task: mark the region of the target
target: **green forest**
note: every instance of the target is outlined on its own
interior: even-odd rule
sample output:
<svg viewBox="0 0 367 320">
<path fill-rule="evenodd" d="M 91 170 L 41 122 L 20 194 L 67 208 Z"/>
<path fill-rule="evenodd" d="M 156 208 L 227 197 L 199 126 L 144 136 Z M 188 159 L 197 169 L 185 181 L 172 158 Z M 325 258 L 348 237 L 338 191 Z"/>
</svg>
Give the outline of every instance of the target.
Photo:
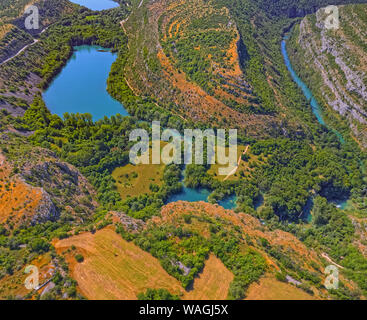
<svg viewBox="0 0 367 320">
<path fill-rule="evenodd" d="M 25 57 L 18 57 L 0 69 L 0 76 L 6 79 L 1 91 L 0 101 L 23 108 L 23 117 L 15 117 L 5 110 L 0 111 L 0 134 L 9 138 L 0 141 L 1 153 L 16 163 L 19 152 L 25 153 L 28 147 L 48 150 L 57 158 L 76 167 L 96 191 L 97 210 L 81 222 L 68 214 L 67 205 L 63 203 L 54 203 L 60 218 L 40 224 L 14 226 L 5 224 L 0 225 L 0 279 L 13 274 L 40 254 L 47 252 L 58 259 L 67 276 L 55 274 L 56 290 L 44 298 L 58 299 L 66 292 L 70 298 L 84 298 L 76 292 L 77 283 L 70 277 L 67 263 L 57 255 L 51 242 L 54 238 L 63 239 L 83 231 L 94 231 L 113 223 L 105 218 L 110 211 L 122 212 L 131 217 L 148 223 L 154 216 L 158 216 L 171 195 L 179 193 L 183 187 L 208 189 L 211 193 L 208 201 L 214 204 L 230 196 L 236 195 L 236 213 L 243 212 L 259 219 L 270 231 L 281 230 L 293 234 L 308 247 L 327 254 L 345 268 L 342 273 L 358 285 L 359 290 L 352 290 L 342 284 L 341 289 L 331 293 L 334 299 L 353 299 L 367 294 L 367 260 L 355 244 L 356 232 L 350 216 L 365 218 L 367 213 L 366 173 L 367 155 L 347 133 L 342 142 L 333 130 L 318 123 L 302 93 L 291 79 L 282 61 L 280 45 L 283 30 L 298 19 L 290 19 L 313 11 L 329 1 L 257 1 L 229 1 L 215 0 L 216 6 L 227 6 L 237 24 L 247 52 L 241 63 L 244 74 L 253 87 L 256 98 L 254 105 L 260 104 L 262 113 L 268 115 L 283 112 L 274 102 L 278 98 L 287 108 L 289 122 L 297 122 L 299 130 L 281 136 L 277 134 L 270 138 L 256 138 L 247 136 L 245 131 L 240 131 L 238 144 L 250 146 L 251 154 L 262 160 L 255 163 L 244 157 L 243 161 L 253 170 L 234 181 L 220 181 L 209 172 L 210 165 L 165 165 L 162 185 L 151 187 L 152 192 L 122 200 L 111 172 L 129 163 L 129 151 L 133 144 L 129 140 L 130 131 L 138 128 L 150 131 L 150 121 L 160 121 L 162 127 L 174 128 L 182 132 L 186 128 L 210 128 L 210 124 L 180 117 L 177 112 L 159 104 L 156 96 L 137 96 L 126 81 L 124 71 L 129 59 L 129 40 L 119 23 L 128 16 L 130 8 L 124 5 L 108 11 L 98 12 L 75 6 L 71 12 L 59 18 L 39 37 L 40 42 L 29 48 Z M 173 223 L 159 226 L 151 223 L 141 232 L 131 232 L 118 223 L 115 230 L 125 239 L 157 258 L 164 269 L 181 283 L 183 288 L 190 289 L 195 279 L 202 271 L 210 253 L 214 253 L 235 276 L 228 293 L 228 299 L 243 299 L 249 286 L 260 279 L 268 271 L 266 261 L 259 249 L 275 259 L 280 266 L 278 280 L 284 281 L 286 273 L 297 279 L 306 281 L 302 289 L 310 294 L 310 285 L 322 287 L 320 273 L 312 273 L 288 256 L 284 248 L 271 247 L 265 238 L 254 243 L 237 227 L 224 220 L 198 215 L 189 215 L 181 222 L 182 226 L 177 228 Z M 119 114 L 93 122 L 91 114 L 65 113 L 63 118 L 50 112 L 42 99 L 42 93 L 66 64 L 77 45 L 99 45 L 118 54 L 112 66 L 107 84 L 109 94 L 124 105 L 130 116 L 123 117 Z M 217 78 L 212 78 L 205 73 L 208 65 L 206 49 L 215 46 L 228 46 L 233 39 L 231 33 L 209 32 L 196 32 L 196 28 L 210 28 L 210 21 L 196 21 L 191 26 L 190 40 L 177 37 L 163 45 L 166 52 L 174 52 L 178 62 L 176 67 L 181 70 L 194 82 L 209 92 L 221 83 Z M 30 42 L 33 37 L 18 28 L 0 40 L 0 58 L 9 54 L 7 47 L 13 41 Z M 138 294 L 140 300 L 176 300 L 180 298 L 163 289 L 148 289 Z M 193 221 L 206 222 L 209 232 L 205 237 L 191 226 Z M 352 204 L 352 209 L 340 210 L 333 203 L 341 198 Z M 30 72 L 39 78 L 36 90 L 29 81 Z M 268 82 L 269 73 L 277 90 L 281 92 L 278 97 Z M 51 191 L 66 199 L 69 195 L 67 190 Z M 84 206 L 90 206 L 94 196 L 90 195 L 82 201 Z M 214 58 L 219 64 L 224 57 L 220 49 Z M 2 8 L 2 3 L 0 9 L 4 16 L 11 17 L 15 14 Z M 20 89 L 29 100 L 12 95 Z M 200 44 L 204 51 L 195 50 L 191 43 Z M 258 8 L 262 10 L 253 20 L 249 18 Z M 77 260 L 81 263 L 85 259 L 81 254 Z M 312 210 L 312 221 L 306 220 Z M 83 206 L 76 210 L 82 215 Z"/>
</svg>

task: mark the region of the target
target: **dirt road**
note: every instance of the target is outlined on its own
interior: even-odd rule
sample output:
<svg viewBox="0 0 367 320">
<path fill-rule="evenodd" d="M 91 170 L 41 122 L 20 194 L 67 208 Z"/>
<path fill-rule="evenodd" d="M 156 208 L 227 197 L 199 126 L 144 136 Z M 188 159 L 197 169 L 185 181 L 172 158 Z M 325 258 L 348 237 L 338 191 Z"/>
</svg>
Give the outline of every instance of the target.
<svg viewBox="0 0 367 320">
<path fill-rule="evenodd" d="M 4 63 L 5 64 L 13 59 L 19 55 L 23 52 L 28 48 L 31 46 L 32 46 L 38 42 L 40 41 L 38 39 L 34 39 L 34 42 L 25 46 L 14 55 L 1 63 L 0 64 L 1 67 Z"/>
<path fill-rule="evenodd" d="M 228 178 L 236 173 L 240 165 L 242 160 L 242 156 L 246 154 L 249 148 L 249 146 L 247 146 L 245 150 L 240 156 L 238 160 L 237 166 L 229 173 L 223 181 L 226 181 Z"/>
</svg>

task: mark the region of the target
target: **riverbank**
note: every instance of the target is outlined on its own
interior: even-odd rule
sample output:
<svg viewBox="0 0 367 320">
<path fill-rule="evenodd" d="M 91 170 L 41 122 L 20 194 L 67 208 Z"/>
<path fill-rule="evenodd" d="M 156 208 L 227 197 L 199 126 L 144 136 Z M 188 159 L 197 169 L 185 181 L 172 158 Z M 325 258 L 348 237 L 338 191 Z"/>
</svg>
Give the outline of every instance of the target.
<svg viewBox="0 0 367 320">
<path fill-rule="evenodd" d="M 329 127 L 325 121 L 323 116 L 321 107 L 314 96 L 311 91 L 308 87 L 297 74 L 293 68 L 287 50 L 287 40 L 289 39 L 289 35 L 285 34 L 281 43 L 281 49 L 285 64 L 293 79 L 297 84 L 302 91 L 304 95 L 309 102 L 313 113 L 320 124 L 327 127 L 330 130 L 335 133 L 341 144 L 345 143 L 345 139 L 343 137 L 341 133 L 334 129 Z"/>
</svg>

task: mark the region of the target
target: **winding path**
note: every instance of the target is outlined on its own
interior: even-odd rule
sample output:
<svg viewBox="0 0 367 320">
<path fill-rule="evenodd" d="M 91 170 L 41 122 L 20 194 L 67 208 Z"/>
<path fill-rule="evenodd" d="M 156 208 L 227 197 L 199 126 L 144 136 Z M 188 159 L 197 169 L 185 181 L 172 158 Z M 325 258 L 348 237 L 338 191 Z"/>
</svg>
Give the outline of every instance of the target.
<svg viewBox="0 0 367 320">
<path fill-rule="evenodd" d="M 327 261 L 331 263 L 337 267 L 341 269 L 344 269 L 344 267 L 334 262 L 326 253 L 322 253 L 321 256 L 327 260 Z"/>
<path fill-rule="evenodd" d="M 229 173 L 223 181 L 226 181 L 228 178 L 236 173 L 240 165 L 242 160 L 242 156 L 246 154 L 249 148 L 249 145 L 248 145 L 245 150 L 240 156 L 238 160 L 237 166 Z"/>
<path fill-rule="evenodd" d="M 28 48 L 31 46 L 32 46 L 38 42 L 40 41 L 38 39 L 34 39 L 34 42 L 25 46 L 14 55 L 11 57 L 0 63 L 0 67 L 1 66 L 4 64 L 5 64 L 13 59 L 19 55 L 23 52 Z"/>
<path fill-rule="evenodd" d="M 23 52 L 28 48 L 32 46 L 40 41 L 39 39 L 34 39 L 33 43 L 29 44 L 25 46 L 19 51 L 14 55 L 11 57 L 0 63 L 0 67 L 1 66 L 4 64 L 5 64 L 13 59 L 19 55 Z M 47 27 L 41 31 L 39 35 L 43 34 L 49 27 L 49 26 Z"/>
</svg>

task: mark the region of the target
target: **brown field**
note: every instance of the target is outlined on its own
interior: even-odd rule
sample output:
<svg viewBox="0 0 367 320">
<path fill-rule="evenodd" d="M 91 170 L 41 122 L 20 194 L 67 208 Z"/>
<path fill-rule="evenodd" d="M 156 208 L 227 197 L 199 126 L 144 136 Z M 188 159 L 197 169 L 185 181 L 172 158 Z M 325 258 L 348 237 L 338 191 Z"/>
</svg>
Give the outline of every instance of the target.
<svg viewBox="0 0 367 320">
<path fill-rule="evenodd" d="M 93 234 L 85 233 L 63 240 L 57 240 L 54 244 L 58 253 L 65 256 L 71 270 L 71 275 L 78 283 L 78 289 L 82 295 L 92 300 L 114 299 L 133 300 L 137 298 L 137 294 L 149 288 L 164 288 L 173 294 L 177 294 L 186 300 L 192 299 L 196 300 L 209 299 L 226 299 L 230 283 L 233 279 L 233 275 L 223 264 L 219 259 L 212 255 L 208 259 L 202 272 L 199 277 L 195 279 L 193 290 L 185 292 L 179 281 L 169 275 L 161 266 L 158 260 L 135 245 L 124 240 L 110 228 L 105 228 Z M 74 257 L 76 253 L 80 253 L 85 257 L 84 262 L 77 263 Z M 72 244 L 77 248 L 74 252 L 71 248 Z"/>
<path fill-rule="evenodd" d="M 195 279 L 194 283 L 193 290 L 186 293 L 183 298 L 185 300 L 223 300 L 227 299 L 228 291 L 230 284 L 233 280 L 234 276 L 224 265 L 218 258 L 213 255 L 210 255 L 209 259 L 206 261 L 204 269 L 202 273 Z"/>
<path fill-rule="evenodd" d="M 137 298 L 137 294 L 144 291 L 148 288 L 164 288 L 174 294 L 180 294 L 183 290 L 179 282 L 168 274 L 161 266 L 158 260 L 135 245 L 124 240 L 111 229 L 107 228 L 93 234 L 89 233 L 80 234 L 71 238 L 58 241 L 55 245 L 57 252 L 61 253 L 68 249 L 73 245 L 76 247 L 78 252 L 82 253 L 85 259 L 83 263 L 76 263 L 74 256 L 76 253 L 67 253 L 66 258 L 70 266 L 73 278 L 78 282 L 78 288 L 81 293 L 89 299 L 95 299 L 99 300 L 112 299 L 132 300 Z"/>
<path fill-rule="evenodd" d="M 298 288 L 293 285 L 281 282 L 272 277 L 268 276 L 263 278 L 257 283 L 251 284 L 247 292 L 246 300 L 315 300 L 316 298 L 308 294 L 301 289 Z"/>
</svg>

